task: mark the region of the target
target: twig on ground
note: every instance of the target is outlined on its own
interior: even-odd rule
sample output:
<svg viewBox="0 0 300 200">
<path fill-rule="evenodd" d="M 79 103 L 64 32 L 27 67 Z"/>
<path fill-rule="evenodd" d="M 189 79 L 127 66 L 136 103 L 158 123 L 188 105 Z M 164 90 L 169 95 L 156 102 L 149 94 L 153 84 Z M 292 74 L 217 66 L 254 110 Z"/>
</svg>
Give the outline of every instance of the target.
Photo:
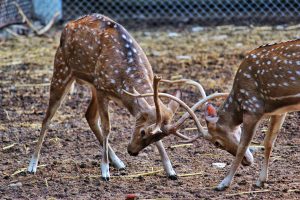
<svg viewBox="0 0 300 200">
<path fill-rule="evenodd" d="M 50 83 L 38 83 L 34 84 L 16 84 L 15 87 L 45 87 L 50 86 Z"/>
<path fill-rule="evenodd" d="M 7 110 L 5 108 L 4 111 L 8 120 L 10 121 L 11 120 Z"/>
<path fill-rule="evenodd" d="M 236 196 L 246 194 L 260 193 L 271 192 L 270 190 L 258 190 L 256 191 L 247 191 L 235 193 L 229 194 L 224 194 L 227 196 Z"/>
<path fill-rule="evenodd" d="M 17 143 L 12 143 L 14 144 L 11 144 L 2 148 L 2 150 L 7 150 L 15 146 Z"/>
<path fill-rule="evenodd" d="M 49 23 L 44 27 L 39 30 L 38 30 L 28 18 L 25 14 L 20 6 L 17 2 L 13 2 L 12 5 L 13 3 L 16 7 L 20 15 L 22 16 L 24 22 L 25 21 L 29 27 L 30 28 L 31 28 L 36 35 L 41 36 L 39 35 L 44 35 L 53 25 L 54 24 L 56 19 L 59 15 L 59 12 L 56 12 L 53 16 Z"/>
<path fill-rule="evenodd" d="M 182 174 L 178 174 L 179 177 L 185 177 L 192 176 L 201 175 L 204 173 L 202 172 L 197 172 L 195 173 Z"/>
<path fill-rule="evenodd" d="M 170 146 L 170 148 L 172 148 L 185 147 L 192 146 L 194 144 L 190 143 L 186 143 L 188 144 L 182 144 Z"/>
<path fill-rule="evenodd" d="M 11 176 L 14 176 L 18 174 L 26 171 L 28 169 L 26 168 L 22 168 L 14 172 Z M 47 166 L 46 164 L 44 165 L 38 165 L 37 168 L 41 168 Z"/>
</svg>

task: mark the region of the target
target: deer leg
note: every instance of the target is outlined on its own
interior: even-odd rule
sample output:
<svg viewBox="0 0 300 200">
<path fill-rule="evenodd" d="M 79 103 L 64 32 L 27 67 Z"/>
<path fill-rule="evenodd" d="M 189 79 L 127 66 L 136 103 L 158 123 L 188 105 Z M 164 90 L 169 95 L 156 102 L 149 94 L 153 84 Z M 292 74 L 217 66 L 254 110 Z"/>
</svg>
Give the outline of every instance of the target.
<svg viewBox="0 0 300 200">
<path fill-rule="evenodd" d="M 229 187 L 238 168 L 246 152 L 255 132 L 257 124 L 258 124 L 259 120 L 257 120 L 257 116 L 250 115 L 248 114 L 244 114 L 243 118 L 244 130 L 241 136 L 240 142 L 237 151 L 235 159 L 232 164 L 229 173 L 215 189 L 219 191 L 222 191 Z"/>
<path fill-rule="evenodd" d="M 271 119 L 268 132 L 267 133 L 264 140 L 264 144 L 265 148 L 263 165 L 262 167 L 258 181 L 256 182 L 256 186 L 261 187 L 263 187 L 264 183 L 267 181 L 268 175 L 268 167 L 270 155 L 274 144 L 280 129 L 281 128 L 285 118 L 286 114 L 281 114 L 283 115 L 277 115 L 271 116 Z"/>
<path fill-rule="evenodd" d="M 93 90 L 91 101 L 87 110 L 85 116 L 89 125 L 99 142 L 101 146 L 103 145 L 103 141 L 102 132 L 100 125 L 100 118 L 98 109 L 97 98 L 95 93 Z M 125 169 L 125 165 L 117 156 L 108 143 L 108 155 L 109 159 L 114 166 L 115 167 L 120 170 Z"/>
<path fill-rule="evenodd" d="M 101 166 L 101 171 L 102 175 L 101 176 L 104 181 L 109 181 L 110 176 L 109 169 L 109 161 L 108 152 L 109 146 L 108 142 L 110 131 L 110 123 L 108 109 L 108 100 L 103 98 L 101 95 L 98 95 L 98 111 L 100 116 L 102 133 L 103 133 L 103 150 Z"/>
<path fill-rule="evenodd" d="M 71 86 L 74 81 L 74 80 L 70 75 L 69 78 L 67 78 L 59 84 L 55 83 L 52 81 L 50 89 L 50 98 L 49 103 L 44 120 L 43 120 L 39 138 L 36 147 L 29 164 L 27 171 L 30 173 L 35 173 L 37 169 L 38 162 L 41 148 L 43 142 L 46 135 L 46 131 L 51 120 L 66 95 L 69 91 Z"/>
<path fill-rule="evenodd" d="M 163 164 L 164 169 L 167 174 L 168 178 L 172 180 L 177 180 L 177 176 L 176 173 L 173 168 L 171 162 L 165 149 L 161 140 L 160 140 L 154 144 L 156 145 L 156 146 L 160 154 Z"/>
</svg>

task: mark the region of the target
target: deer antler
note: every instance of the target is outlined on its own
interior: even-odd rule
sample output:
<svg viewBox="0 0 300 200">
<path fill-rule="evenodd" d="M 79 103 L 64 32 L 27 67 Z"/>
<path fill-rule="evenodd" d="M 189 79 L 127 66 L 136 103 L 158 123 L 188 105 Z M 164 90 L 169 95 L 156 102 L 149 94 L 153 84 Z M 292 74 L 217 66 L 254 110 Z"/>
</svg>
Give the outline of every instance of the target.
<svg viewBox="0 0 300 200">
<path fill-rule="evenodd" d="M 200 135 L 203 134 L 204 137 L 208 137 L 207 135 L 207 131 L 202 127 L 194 112 L 182 101 L 176 97 L 169 94 L 163 93 L 158 93 L 158 96 L 166 97 L 171 99 L 177 102 L 187 111 L 189 115 L 191 115 L 196 124 L 198 130 Z M 190 139 L 191 140 L 194 138 L 188 138 L 188 137 L 183 135 L 176 131 L 176 128 L 180 126 L 175 125 L 177 126 L 171 126 L 167 129 L 171 132 L 175 135 L 176 135 L 186 140 Z M 133 96 L 139 98 L 152 96 L 155 94 L 151 93 L 139 94 L 134 94 L 130 93 L 125 90 L 123 90 L 124 92 L 125 93 L 131 96 Z"/>
<path fill-rule="evenodd" d="M 194 112 L 201 106 L 207 102 L 207 101 L 217 98 L 226 97 L 230 94 L 228 93 L 215 93 L 213 94 L 212 94 L 208 96 L 207 97 L 200 100 L 192 106 L 191 110 Z M 186 120 L 187 118 L 188 120 L 189 114 L 188 112 L 186 113 L 173 125 L 179 128 Z"/>
<path fill-rule="evenodd" d="M 155 74 L 153 82 L 154 92 L 154 100 L 156 111 L 156 124 L 154 130 L 150 133 L 154 134 L 162 132 L 161 131 L 161 129 L 160 129 L 162 125 L 162 119 L 160 107 L 158 93 L 158 88 L 159 82 L 161 79 L 161 77 L 160 77 L 156 75 Z"/>
<path fill-rule="evenodd" d="M 184 79 L 174 80 L 170 80 L 162 79 L 161 82 L 163 82 L 173 84 L 187 84 L 195 86 L 197 88 L 198 88 L 199 91 L 202 97 L 203 98 L 207 97 L 206 96 L 205 90 L 203 88 L 201 84 L 193 80 L 189 79 Z"/>
<path fill-rule="evenodd" d="M 208 101 L 217 98 L 227 97 L 230 94 L 228 93 L 215 93 L 213 94 L 212 94 L 203 99 L 199 100 L 196 104 L 194 104 L 191 109 L 193 113 L 194 112 L 198 109 L 196 108 L 198 108 L 207 102 Z M 187 120 L 191 113 L 187 112 L 173 125 L 175 129 L 177 129 L 181 126 L 182 126 L 185 121 Z M 182 142 L 186 143 L 189 143 L 194 141 L 200 137 L 201 136 L 203 135 L 199 134 L 197 136 L 191 139 L 189 139 L 185 141 Z M 208 134 L 202 136 L 209 138 L 212 137 Z"/>
</svg>

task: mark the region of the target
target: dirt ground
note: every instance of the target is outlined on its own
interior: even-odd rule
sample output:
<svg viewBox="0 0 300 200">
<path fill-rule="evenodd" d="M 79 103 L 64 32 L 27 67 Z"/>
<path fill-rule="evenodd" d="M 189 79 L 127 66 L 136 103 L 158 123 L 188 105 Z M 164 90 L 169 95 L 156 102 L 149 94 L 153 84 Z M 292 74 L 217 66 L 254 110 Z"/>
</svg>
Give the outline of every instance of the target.
<svg viewBox="0 0 300 200">
<path fill-rule="evenodd" d="M 228 172 L 233 156 L 200 139 L 191 145 L 177 146 L 179 140 L 172 136 L 164 139 L 165 146 L 175 169 L 179 176 L 178 180 L 168 180 L 164 174 L 158 151 L 153 147 L 148 147 L 136 157 L 129 156 L 126 150 L 134 120 L 126 110 L 111 103 L 112 132 L 110 143 L 127 167 L 125 171 L 119 171 L 111 167 L 111 179 L 108 183 L 100 180 L 101 147 L 88 126 L 84 114 L 90 99 L 90 94 L 87 88 L 76 85 L 76 91 L 67 98 L 52 121 L 42 149 L 38 172 L 34 175 L 26 174 L 25 171 L 36 143 L 44 114 L 47 107 L 52 69 L 53 56 L 58 45 L 60 30 L 47 37 L 16 38 L 0 42 L 0 199 L 125 199 L 126 194 L 135 193 L 142 199 L 293 199 L 300 198 L 300 112 L 289 114 L 281 130 L 272 155 L 268 182 L 264 188 L 256 188 L 254 184 L 260 170 L 263 152 L 258 150 L 255 154 L 255 164 L 249 167 L 240 167 L 230 188 L 222 193 L 212 190 Z M 190 78 L 202 83 L 208 93 L 219 91 L 229 91 L 237 68 L 247 51 L 263 44 L 294 39 L 300 36 L 298 27 L 245 27 L 223 26 L 212 28 L 197 28 L 193 27 L 152 29 L 139 31 L 134 30 L 130 31 L 145 51 L 155 72 L 169 79 L 176 77 Z M 183 100 L 191 106 L 200 96 L 193 88 L 183 87 Z M 257 131 L 254 141 L 255 146 L 262 144 L 267 125 L 265 120 Z M 211 165 L 216 162 L 226 163 L 225 168 L 216 168 Z M 130 176 L 147 172 L 154 172 L 147 176 L 140 175 Z M 164 85 L 162 91 L 173 92 L 168 87 Z M 184 134 L 196 134 L 191 131 L 183 130 Z M 190 121 L 189 127 L 194 127 Z M 197 116 L 202 117 L 199 111 Z"/>
</svg>

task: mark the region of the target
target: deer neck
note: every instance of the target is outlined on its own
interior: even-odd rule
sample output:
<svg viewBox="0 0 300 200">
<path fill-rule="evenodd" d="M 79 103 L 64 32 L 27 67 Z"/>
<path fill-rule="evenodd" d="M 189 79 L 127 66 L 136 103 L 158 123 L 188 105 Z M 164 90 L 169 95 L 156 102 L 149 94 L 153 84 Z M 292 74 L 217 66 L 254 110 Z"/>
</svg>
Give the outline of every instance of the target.
<svg viewBox="0 0 300 200">
<path fill-rule="evenodd" d="M 218 123 L 223 126 L 226 126 L 232 129 L 232 130 L 234 129 L 242 123 L 242 113 L 237 102 L 234 97 L 234 92 L 231 92 L 230 94 L 218 111 L 218 114 L 219 118 Z"/>
</svg>

